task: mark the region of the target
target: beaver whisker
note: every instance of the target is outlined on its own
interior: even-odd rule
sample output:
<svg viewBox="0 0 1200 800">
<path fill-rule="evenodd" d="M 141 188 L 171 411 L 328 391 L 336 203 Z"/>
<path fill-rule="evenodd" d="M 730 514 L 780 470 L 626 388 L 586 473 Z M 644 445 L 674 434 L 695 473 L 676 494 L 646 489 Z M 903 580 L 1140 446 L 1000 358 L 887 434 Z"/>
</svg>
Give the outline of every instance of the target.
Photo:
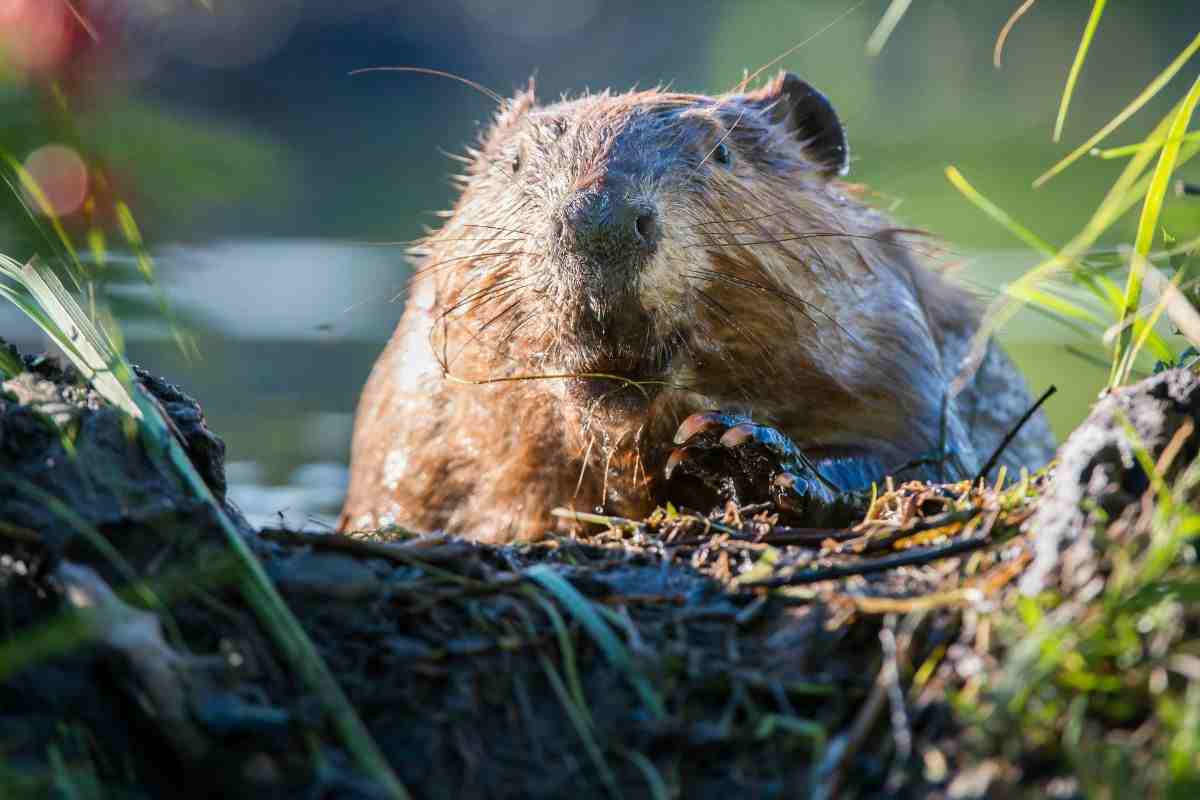
<svg viewBox="0 0 1200 800">
<path fill-rule="evenodd" d="M 423 248 L 429 244 L 429 237 L 423 237 L 418 239 L 406 240 L 352 241 L 351 244 L 372 247 L 414 246 Z M 490 242 L 499 243 L 528 241 L 526 237 L 505 239 L 492 237 L 477 237 L 473 238 L 439 238 L 437 243 L 448 242 Z"/>
<path fill-rule="evenodd" d="M 681 229 L 691 229 L 710 225 L 725 224 L 734 224 L 751 222 L 780 216 L 788 214 L 794 213 L 795 209 L 785 209 L 776 212 L 748 217 L 731 219 L 719 218 L 681 226 Z"/>
<path fill-rule="evenodd" d="M 709 241 L 685 243 L 681 246 L 686 248 L 722 246 L 746 246 L 780 244 L 795 241 L 803 241 L 812 239 L 829 238 L 860 239 L 879 241 L 875 234 L 856 234 L 827 231 L 806 231 L 801 233 L 789 234 L 771 238 L 746 240 L 734 240 L 725 242 L 709 240 Z M 706 234 L 714 239 L 723 236 L 736 236 L 745 234 L 725 233 Z"/>
<path fill-rule="evenodd" d="M 730 311 L 718 301 L 702 289 L 694 287 L 697 299 L 703 304 L 707 306 L 717 319 L 740 335 L 760 352 L 762 356 L 761 365 L 754 365 L 760 370 L 763 377 L 769 377 L 771 371 L 777 371 L 770 349 L 762 339 L 749 331 L 735 319 Z M 731 358 L 729 363 L 736 363 Z M 767 369 L 766 365 L 770 365 L 771 370 Z"/>
<path fill-rule="evenodd" d="M 497 226 L 467 223 L 462 223 L 460 227 L 488 229 L 496 231 L 521 235 L 530 237 L 534 234 L 519 229 Z"/>
<path fill-rule="evenodd" d="M 490 301 L 488 297 L 489 293 L 498 293 L 502 291 L 509 291 L 522 288 L 529 279 L 521 275 L 515 275 L 504 278 L 461 297 L 458 301 L 441 312 L 439 319 L 449 316 L 463 307 L 470 306 L 469 310 L 473 310 Z"/>
<path fill-rule="evenodd" d="M 511 342 L 511 336 L 502 336 L 497 338 L 497 344 L 482 340 L 480 332 L 469 333 L 466 340 L 462 342 L 451 358 L 448 352 L 450 338 L 449 333 L 450 320 L 443 320 L 442 328 L 442 347 L 440 355 L 432 340 L 433 334 L 439 328 L 431 327 L 429 337 L 431 350 L 443 374 L 450 374 L 452 363 L 466 353 L 473 343 L 480 345 L 499 358 L 503 358 L 514 364 L 521 362 L 502 350 L 501 345 Z M 524 317 L 519 316 L 515 327 L 519 327 L 528 321 L 528 316 Z"/>
<path fill-rule="evenodd" d="M 835 325 L 840 324 L 827 312 L 816 305 L 782 288 L 713 270 L 692 266 L 688 277 L 720 282 L 733 286 L 750 290 L 768 297 L 778 299 L 799 311 L 811 324 L 816 325 L 816 320 L 809 315 L 809 309 L 818 312 Z"/>
<path fill-rule="evenodd" d="M 700 356 L 693 346 L 689 336 L 679 332 L 673 335 L 672 346 L 684 353 L 687 358 L 697 365 L 701 362 Z M 729 367 L 731 373 L 743 372 L 748 362 L 723 348 L 715 353 L 718 360 Z M 688 310 L 681 303 L 671 303 L 667 306 L 673 315 L 680 318 L 689 316 Z M 670 389 L 681 391 L 700 391 L 699 383 L 689 384 L 674 383 Z M 764 357 L 763 364 L 755 365 L 755 370 L 762 379 L 770 378 L 770 374 L 765 368 L 765 364 L 774 360 Z M 715 330 L 710 321 L 697 317 L 693 322 L 711 333 Z M 719 312 L 715 312 L 719 322 L 723 322 L 736 330 L 737 326 L 726 316 Z M 738 390 L 749 403 L 750 397 L 749 392 L 745 385 L 738 384 Z M 717 304 L 723 311 L 724 307 Z"/>
<path fill-rule="evenodd" d="M 458 262 L 475 259 L 527 256 L 536 256 L 544 258 L 544 254 L 522 251 L 494 251 L 490 252 L 468 254 L 445 259 L 434 264 L 422 266 L 413 272 L 411 280 L 414 284 L 418 280 L 422 279 L 441 269 Z"/>
<path fill-rule="evenodd" d="M 437 69 L 424 67 L 410 66 L 382 66 L 356 69 L 349 72 L 348 76 L 357 76 L 363 74 L 379 72 L 406 72 L 441 77 L 456 81 L 476 90 L 495 102 L 497 105 L 504 106 L 507 100 L 493 90 L 477 82 L 460 75 Z"/>
<path fill-rule="evenodd" d="M 589 436 L 586 448 L 582 455 L 579 475 L 574 492 L 572 496 L 573 501 L 577 498 L 582 488 L 584 478 L 590 465 L 591 452 L 595 444 L 596 438 L 594 434 Z"/>
<path fill-rule="evenodd" d="M 511 313 L 520 308 L 521 298 L 518 297 L 502 309 L 479 326 L 474 335 L 476 337 L 482 336 L 485 331 Z M 522 321 L 527 315 L 518 315 Z M 501 338 L 507 341 L 509 337 L 505 336 Z"/>
<path fill-rule="evenodd" d="M 778 237 L 762 239 L 742 240 L 737 239 L 725 242 L 696 242 L 684 244 L 683 247 L 701 247 L 724 246 L 728 247 L 745 246 L 776 245 L 790 242 L 824 238 L 837 238 L 855 240 L 870 240 L 884 247 L 889 247 L 930 257 L 940 252 L 941 248 L 922 249 L 901 241 L 886 238 L 886 232 L 879 232 L 872 234 L 858 234 L 818 231 L 820 232 L 808 231 L 797 233 L 783 231 Z M 724 234 L 708 234 L 713 237 L 722 236 L 736 236 L 745 234 L 728 233 Z"/>
<path fill-rule="evenodd" d="M 746 109 L 742 109 L 733 123 L 725 132 L 715 145 L 709 150 L 694 170 L 693 174 L 697 173 L 709 159 L 725 142 L 732 134 L 742 120 L 746 113 Z"/>
<path fill-rule="evenodd" d="M 690 267 L 693 277 L 717 281 L 751 290 L 770 298 L 780 300 L 796 310 L 811 324 L 816 325 L 816 320 L 808 313 L 809 309 L 816 312 L 840 330 L 853 341 L 860 342 L 859 337 L 845 327 L 829 312 L 817 305 L 777 285 L 764 283 L 714 270 L 710 270 L 694 266 Z"/>
<path fill-rule="evenodd" d="M 527 312 L 518 321 L 505 330 L 502 339 L 506 341 L 512 340 L 521 329 L 530 322 L 540 318 L 535 314 Z M 549 327 L 548 325 L 544 325 L 543 329 L 532 339 L 535 341 L 541 340 L 545 335 Z"/>
<path fill-rule="evenodd" d="M 504 308 L 475 330 L 468 332 L 467 338 L 462 345 L 462 350 L 473 344 L 478 344 L 498 357 L 516 361 L 509 353 L 511 342 L 511 335 L 502 335 L 488 341 L 483 338 L 487 328 L 517 310 L 520 303 L 519 299 Z M 444 320 L 443 325 L 443 335 L 448 336 L 450 320 Z M 513 327 L 518 327 L 524 320 L 523 316 L 517 314 L 517 320 Z"/>
</svg>

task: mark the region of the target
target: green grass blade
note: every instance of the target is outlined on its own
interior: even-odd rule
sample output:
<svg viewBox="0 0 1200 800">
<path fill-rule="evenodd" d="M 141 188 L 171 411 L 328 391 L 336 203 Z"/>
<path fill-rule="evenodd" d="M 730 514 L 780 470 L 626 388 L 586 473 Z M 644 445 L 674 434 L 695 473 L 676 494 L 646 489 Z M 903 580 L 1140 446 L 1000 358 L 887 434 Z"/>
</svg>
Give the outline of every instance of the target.
<svg viewBox="0 0 1200 800">
<path fill-rule="evenodd" d="M 1147 283 L 1153 284 L 1150 288 L 1160 294 L 1166 304 L 1166 313 L 1180 333 L 1184 336 L 1193 347 L 1200 349 L 1200 311 L 1176 285 L 1173 280 L 1168 280 L 1156 269 L 1148 269 L 1145 274 Z M 1153 347 L 1153 335 L 1148 341 L 1148 345 Z"/>
<path fill-rule="evenodd" d="M 955 188 L 987 215 L 1029 246 L 1047 256 L 1054 257 L 1057 253 L 1056 249 L 993 202 L 983 195 L 969 183 L 957 168 L 950 166 L 946 170 L 947 177 Z M 1093 274 L 1082 268 L 1073 269 L 1075 277 L 1089 289 L 1102 302 L 1106 303 L 1115 315 L 1119 313 L 1121 306 L 1121 295 L 1115 284 L 1105 276 Z M 1059 300 L 1054 303 L 1047 303 L 1046 308 L 1054 308 L 1058 313 L 1077 318 L 1091 314 L 1087 310 L 1066 300 Z M 1034 286 L 1012 286 L 1008 292 L 1011 296 L 1028 300 L 1042 295 Z M 1069 304 L 1073 307 L 1070 313 L 1065 313 L 1062 304 Z M 1099 322 L 1102 328 L 1105 323 Z"/>
<path fill-rule="evenodd" d="M 1060 141 L 1068 110 L 1076 85 L 1088 52 L 1106 4 L 1106 0 L 1095 0 L 1088 20 L 1085 27 L 1071 67 L 1069 71 L 1060 104 L 1052 136 L 1052 141 L 1056 142 Z"/>
<path fill-rule="evenodd" d="M 115 206 L 118 224 L 126 242 L 133 251 L 138 271 L 151 291 L 158 306 L 158 311 L 167 323 L 178 348 L 185 357 L 193 360 L 199 357 L 199 350 L 192 336 L 183 329 L 178 316 L 174 311 L 164 289 L 158 281 L 155 264 L 130 208 L 124 201 L 118 201 Z"/>
<path fill-rule="evenodd" d="M 585 750 L 600 776 L 610 796 L 617 798 L 622 796 L 613 773 L 606 760 L 603 751 L 596 739 L 582 708 L 574 703 L 562 679 L 545 653 L 539 653 L 539 661 L 555 695 L 564 709 L 571 724 L 584 746 Z"/>
<path fill-rule="evenodd" d="M 4 344 L 0 343 L 0 381 L 15 377 L 24 371 L 24 365 L 20 359 L 10 350 Z"/>
<path fill-rule="evenodd" d="M 1094 149 L 1088 154 L 1103 160 L 1109 160 L 1128 157 L 1136 154 L 1143 147 L 1148 143 L 1144 141 L 1128 145 L 1104 149 Z M 1194 131 L 1185 135 L 1182 139 L 1183 143 L 1200 141 L 1200 131 Z M 1165 139 L 1149 143 L 1153 146 L 1159 146 L 1165 143 Z"/>
<path fill-rule="evenodd" d="M 1139 352 L 1146 342 L 1161 316 L 1168 306 L 1170 295 L 1164 291 L 1160 299 L 1147 319 L 1142 325 L 1136 339 L 1121 358 L 1120 365 L 1116 373 L 1115 386 L 1127 382 Z M 1183 276 L 1183 272 L 1177 272 L 1170 283 L 1177 287 L 1179 281 Z M 1173 353 L 1169 353 L 1167 358 L 1163 358 L 1161 353 L 1157 353 L 1159 359 L 1165 361 L 1172 360 Z"/>
<path fill-rule="evenodd" d="M 7 256 L 0 255 L 0 274 L 15 282 L 29 294 L 24 303 L 10 291 L 2 293 L 29 315 L 72 359 L 88 381 L 110 402 L 136 419 L 142 415 L 131 397 L 129 385 L 131 373 L 111 348 L 106 345 L 105 339 L 52 271 L 34 261 L 23 266 Z M 37 313 L 29 314 L 31 304 L 38 309 Z"/>
<path fill-rule="evenodd" d="M 1040 187 L 1053 177 L 1061 172 L 1081 157 L 1089 152 L 1100 142 L 1120 126 L 1139 110 L 1162 89 L 1200 48 L 1200 34 L 1197 35 L 1190 44 L 1115 117 L 1081 145 L 1039 177 L 1033 183 L 1034 187 Z M 1150 137 L 1149 142 L 1155 137 Z"/>
<path fill-rule="evenodd" d="M 627 759 L 641 772 L 647 783 L 651 800 L 671 800 L 673 795 L 658 769 L 646 755 L 637 751 L 628 750 L 623 753 Z"/>
<path fill-rule="evenodd" d="M 525 571 L 525 575 L 539 584 L 559 600 L 593 638 L 611 664 L 623 672 L 646 707 L 658 718 L 665 717 L 665 710 L 660 699 L 647 678 L 636 666 L 626 647 L 583 595 L 548 565 L 537 565 Z"/>
<path fill-rule="evenodd" d="M 85 519 L 52 494 L 27 481 L 14 479 L 7 475 L 0 474 L 0 485 L 4 485 L 39 502 L 57 518 L 63 521 L 104 558 L 121 576 L 132 592 L 145 607 L 163 615 L 165 626 L 177 642 L 181 638 L 178 633 L 178 626 L 165 602 L 160 598 L 142 581 L 133 568 L 114 545 Z"/>
<path fill-rule="evenodd" d="M 552 602 L 532 587 L 528 587 L 530 594 L 550 619 L 558 640 L 567 683 L 574 702 L 584 716 L 589 727 L 594 726 L 583 690 L 574 650 L 571 644 L 570 635 L 562 616 Z"/>
<path fill-rule="evenodd" d="M 1118 219 L 1146 194 L 1152 177 L 1141 175 L 1156 151 L 1152 146 L 1144 146 L 1128 162 L 1082 230 L 1058 252 L 1022 275 L 1010 288 L 1009 292 L 997 298 L 988 308 L 974 338 L 964 368 L 954 382 L 953 391 L 959 391 L 965 380 L 982 358 L 991 336 L 1012 317 L 1016 310 L 1017 303 L 1011 292 L 1026 287 L 1034 287 L 1061 271 L 1072 267 Z M 1166 137 L 1168 129 L 1182 103 L 1182 100 L 1156 126 L 1147 138 L 1147 142 Z M 1200 151 L 1200 143 L 1189 143 L 1182 151 L 1177 162 L 1180 166 Z M 947 167 L 947 176 L 958 171 L 953 167 Z"/>
<path fill-rule="evenodd" d="M 60 243 L 69 255 L 73 266 L 79 263 L 78 255 L 73 243 L 54 210 L 53 205 L 35 178 L 15 158 L 1 149 L 0 155 L 15 175 L 20 185 L 36 203 L 40 211 L 49 221 Z M 36 221 L 37 217 L 25 202 L 18 190 L 15 194 L 32 218 Z"/>
<path fill-rule="evenodd" d="M 891 2 L 874 30 L 868 39 L 866 47 L 868 54 L 873 57 L 879 55 L 898 24 L 911 4 L 911 0 L 891 0 Z"/>
<path fill-rule="evenodd" d="M 1200 77 L 1197 77 L 1174 116 L 1158 161 L 1147 190 L 1139 223 L 1124 296 L 1124 303 L 1120 322 L 1124 324 L 1129 317 L 1136 313 L 1140 300 L 1147 258 L 1153 241 L 1162 207 L 1178 158 L 1183 138 L 1200 97 Z M 1124 352 L 1130 345 L 1131 329 L 1122 329 L 1120 340 L 1110 376 L 1109 386 L 1115 386 Z"/>
<path fill-rule="evenodd" d="M 35 668 L 39 663 L 71 653 L 87 642 L 94 640 L 97 629 L 92 623 L 95 617 L 85 610 L 68 606 L 54 614 L 51 618 L 0 645 L 0 680 L 6 680 L 22 670 Z M 184 570 L 175 570 L 146 583 L 146 587 L 163 602 L 169 604 L 200 589 L 213 589 L 235 583 L 239 566 L 229 557 L 218 557 Z M 127 585 L 116 591 L 116 596 L 130 604 L 137 600 L 137 588 Z"/>
<path fill-rule="evenodd" d="M 1008 291 L 1009 295 L 1026 303 L 1036 305 L 1053 314 L 1094 326 L 1102 330 L 1106 327 L 1105 322 L 1096 314 L 1087 308 L 1064 298 L 1057 296 L 1046 290 L 1028 286 L 1014 286 Z"/>
<path fill-rule="evenodd" d="M 996 204 L 983 195 L 971 184 L 966 179 L 958 169 L 952 165 L 946 167 L 945 174 L 953 186 L 979 209 L 1019 239 L 1034 249 L 1047 254 L 1052 254 L 1056 252 L 1055 248 L 1018 221 Z"/>
</svg>

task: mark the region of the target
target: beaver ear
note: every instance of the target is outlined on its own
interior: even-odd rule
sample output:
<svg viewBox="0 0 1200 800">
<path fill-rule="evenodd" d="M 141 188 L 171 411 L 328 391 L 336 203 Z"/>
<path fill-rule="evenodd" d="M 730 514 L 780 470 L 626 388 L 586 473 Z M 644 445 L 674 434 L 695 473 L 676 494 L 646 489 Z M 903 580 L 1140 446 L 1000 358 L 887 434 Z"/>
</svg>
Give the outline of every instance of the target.
<svg viewBox="0 0 1200 800">
<path fill-rule="evenodd" d="M 775 122 L 784 124 L 792 134 L 803 142 L 808 153 L 823 169 L 827 176 L 845 175 L 849 168 L 849 153 L 844 129 L 833 106 L 823 94 L 792 73 L 782 72 L 765 87 L 742 97 L 745 101 L 766 111 Z"/>
</svg>

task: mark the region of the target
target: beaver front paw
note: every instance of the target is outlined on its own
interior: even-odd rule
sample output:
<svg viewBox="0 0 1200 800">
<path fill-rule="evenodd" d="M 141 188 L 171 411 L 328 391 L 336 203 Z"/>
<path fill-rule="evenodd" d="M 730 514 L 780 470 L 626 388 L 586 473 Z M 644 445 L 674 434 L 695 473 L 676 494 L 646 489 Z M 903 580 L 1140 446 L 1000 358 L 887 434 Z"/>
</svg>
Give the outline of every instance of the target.
<svg viewBox="0 0 1200 800">
<path fill-rule="evenodd" d="M 674 441 L 677 447 L 669 454 L 665 468 L 666 497 L 687 506 L 703 509 L 717 507 L 730 500 L 740 505 L 772 501 L 781 509 L 804 516 L 817 508 L 832 504 L 840 491 L 787 436 L 772 427 L 756 423 L 743 414 L 720 412 L 701 412 L 687 417 L 677 430 Z"/>
</svg>

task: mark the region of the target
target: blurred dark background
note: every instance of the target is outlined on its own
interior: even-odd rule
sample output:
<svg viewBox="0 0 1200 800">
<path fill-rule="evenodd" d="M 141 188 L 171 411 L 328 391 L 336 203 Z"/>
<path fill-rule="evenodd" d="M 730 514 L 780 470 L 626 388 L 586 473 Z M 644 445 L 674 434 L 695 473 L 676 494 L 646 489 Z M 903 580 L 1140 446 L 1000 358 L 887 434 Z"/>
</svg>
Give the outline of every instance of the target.
<svg viewBox="0 0 1200 800">
<path fill-rule="evenodd" d="M 542 98 L 600 88 L 668 84 L 686 91 L 720 93 L 800 41 L 809 41 L 780 62 L 829 94 L 848 129 L 854 159 L 851 178 L 871 185 L 877 202 L 904 221 L 942 235 L 966 282 L 992 291 L 1038 261 L 1004 230 L 981 215 L 945 181 L 944 167 L 955 164 L 979 189 L 1053 243 L 1065 243 L 1092 213 L 1122 162 L 1086 159 L 1039 191 L 1031 180 L 1124 107 L 1200 30 L 1200 4 L 1190 0 L 1111 4 L 1100 26 L 1060 144 L 1049 139 L 1059 97 L 1091 4 L 1084 0 L 1046 0 L 1035 5 L 1011 32 L 1000 70 L 991 64 L 995 37 L 1018 3 L 915 0 L 878 58 L 864 47 L 888 5 L 886 0 L 637 3 L 630 0 L 440 0 L 83 0 L 72 7 L 59 0 L 0 0 L 0 149 L 30 169 L 59 175 L 66 226 L 81 243 L 102 233 L 114 277 L 126 247 L 109 207 L 125 201 L 155 257 L 158 277 L 199 346 L 200 358 L 184 358 L 161 321 L 137 309 L 145 291 L 133 280 L 113 279 L 107 289 L 122 320 L 130 357 L 196 394 L 229 446 L 235 494 L 258 521 L 279 510 L 293 523 L 330 517 L 341 497 L 354 402 L 374 358 L 403 307 L 394 301 L 408 270 L 401 247 L 384 244 L 418 237 L 452 201 L 449 157 L 475 138 L 493 105 L 483 94 L 446 78 L 400 73 L 348 74 L 364 67 L 419 66 L 454 72 L 507 94 L 534 75 Z M 1104 356 L 1096 344 L 1035 315 L 1023 315 L 1003 333 L 1037 391 L 1053 380 L 1062 390 L 1048 409 L 1060 435 L 1077 422 L 1107 374 L 1078 351 Z M 0 251 L 21 259 L 46 249 L 10 195 L 0 207 Z M 1174 86 L 1113 137 L 1111 145 L 1135 142 L 1183 91 Z M 1163 224 L 1180 238 L 1200 234 L 1200 205 L 1172 199 Z M 32 350 L 42 346 L 34 328 L 8 308 L 0 310 L 0 335 Z M 73 195 L 71 152 L 88 167 Z M 1113 231 L 1112 241 L 1128 241 L 1135 215 Z M 1195 61 L 1176 81 L 1192 80 Z"/>
</svg>

